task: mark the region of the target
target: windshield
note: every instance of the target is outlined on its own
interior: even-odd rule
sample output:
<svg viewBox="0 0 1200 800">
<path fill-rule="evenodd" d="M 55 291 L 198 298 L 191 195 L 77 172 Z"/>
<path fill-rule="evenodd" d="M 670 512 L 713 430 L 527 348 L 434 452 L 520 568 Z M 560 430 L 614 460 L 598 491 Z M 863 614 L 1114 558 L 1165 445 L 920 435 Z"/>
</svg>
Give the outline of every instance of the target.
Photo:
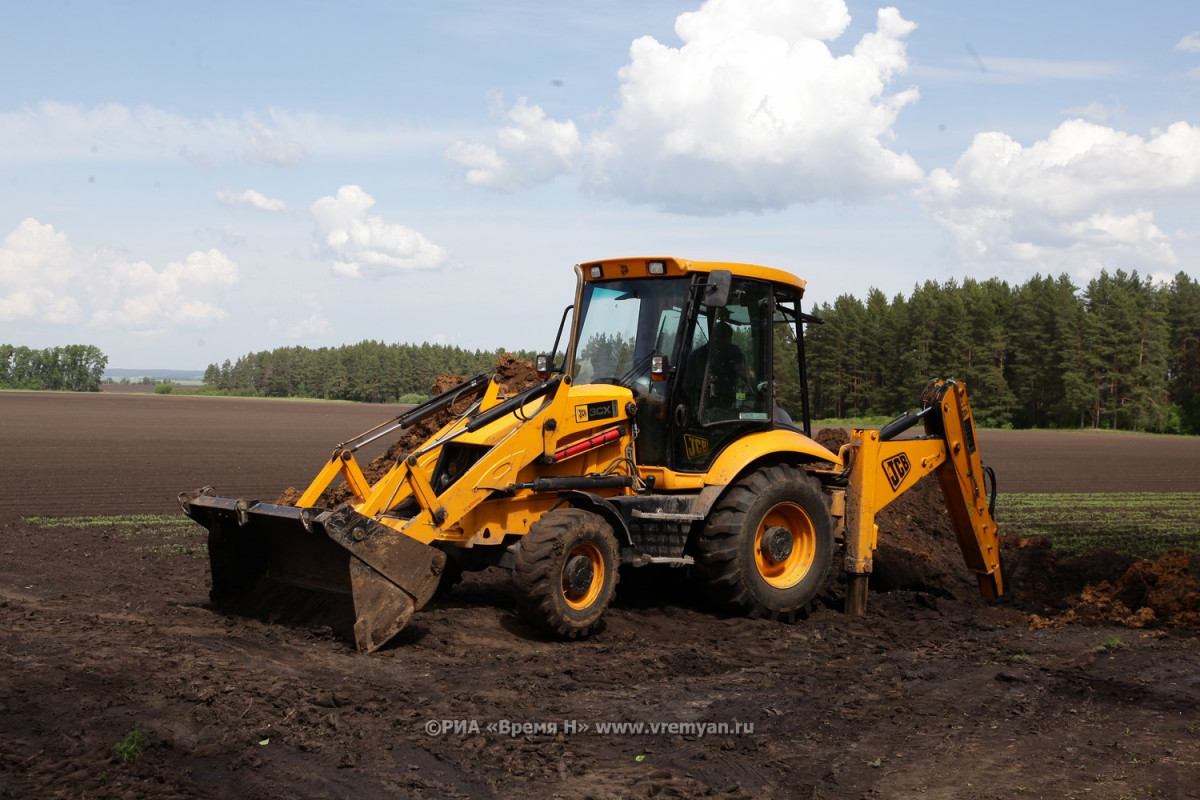
<svg viewBox="0 0 1200 800">
<path fill-rule="evenodd" d="M 687 278 L 669 278 L 614 281 L 585 286 L 582 317 L 575 363 L 574 383 L 611 383 L 629 386 L 640 376 L 649 371 L 651 353 L 672 355 L 688 290 Z"/>
</svg>

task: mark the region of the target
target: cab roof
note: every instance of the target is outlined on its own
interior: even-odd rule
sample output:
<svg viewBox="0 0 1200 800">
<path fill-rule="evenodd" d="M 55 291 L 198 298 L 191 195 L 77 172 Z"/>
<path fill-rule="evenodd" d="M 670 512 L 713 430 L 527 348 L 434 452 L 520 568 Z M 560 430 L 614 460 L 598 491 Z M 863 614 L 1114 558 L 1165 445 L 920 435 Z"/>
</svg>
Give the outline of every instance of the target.
<svg viewBox="0 0 1200 800">
<path fill-rule="evenodd" d="M 696 261 L 671 257 L 634 257 L 585 262 L 579 265 L 585 281 L 592 282 L 623 278 L 679 277 L 698 272 L 711 272 L 717 270 L 727 270 L 736 276 L 762 280 L 796 288 L 802 296 L 807 282 L 787 271 L 765 266 L 732 262 Z M 655 264 L 656 272 L 651 274 L 650 264 Z M 658 272 L 657 264 L 662 264 L 662 271 Z"/>
</svg>

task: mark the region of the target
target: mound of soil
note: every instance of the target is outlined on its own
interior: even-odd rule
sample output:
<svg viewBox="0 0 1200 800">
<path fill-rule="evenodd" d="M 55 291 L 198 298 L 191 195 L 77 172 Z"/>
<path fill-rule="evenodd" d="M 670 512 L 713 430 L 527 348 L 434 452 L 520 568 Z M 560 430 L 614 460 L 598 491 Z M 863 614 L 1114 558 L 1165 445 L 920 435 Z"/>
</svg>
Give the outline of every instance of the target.
<svg viewBox="0 0 1200 800">
<path fill-rule="evenodd" d="M 849 443 L 849 429 L 841 427 L 818 429 L 813 437 L 816 442 L 834 453 L 838 452 L 841 446 Z"/>
<path fill-rule="evenodd" d="M 918 591 L 966 602 L 976 602 L 979 598 L 979 590 L 974 576 L 964 568 L 962 554 L 936 478 L 931 475 L 922 479 L 915 487 L 899 497 L 875 516 L 879 529 L 879 538 L 870 585 L 874 591 Z"/>
<path fill-rule="evenodd" d="M 1061 598 L 1059 607 L 1042 614 L 1031 614 L 1031 627 L 1038 628 L 1074 623 L 1095 624 L 1114 623 L 1134 628 L 1187 626 L 1200 628 L 1200 556 L 1174 549 L 1154 560 L 1123 559 L 1129 564 L 1124 570 L 1112 567 L 1120 563 L 1121 556 L 1102 553 L 1087 557 L 1038 557 L 1044 574 L 1055 575 L 1065 571 L 1061 562 L 1096 559 L 1090 571 L 1097 575 L 1095 582 L 1085 583 L 1078 591 Z M 1023 543 L 1017 552 L 1049 549 L 1043 541 Z M 1054 592 L 1043 586 L 1038 593 L 1039 599 L 1054 599 Z"/>
<path fill-rule="evenodd" d="M 362 470 L 366 478 L 372 485 L 385 475 L 389 470 L 456 417 L 466 411 L 476 396 L 472 396 L 457 402 L 439 412 L 404 429 L 400 437 L 391 443 L 385 452 L 371 460 Z M 500 385 L 500 396 L 512 396 L 537 384 L 539 380 L 532 363 L 518 359 L 508 353 L 501 353 L 497 360 L 494 378 Z M 318 507 L 332 510 L 349 501 L 353 495 L 344 484 L 323 493 L 317 503 Z M 463 376 L 442 375 L 437 378 L 431 388 L 431 396 L 439 395 L 464 382 Z M 304 493 L 295 487 L 288 487 L 274 502 L 280 505 L 294 505 Z"/>
<path fill-rule="evenodd" d="M 1200 627 L 1200 556 L 1176 549 L 1155 559 L 1140 559 L 1106 550 L 1082 554 L 1055 551 L 1045 539 L 1008 536 L 1002 540 L 1007 605 L 1028 615 L 1032 627 L 1074 623 L 1123 625 L 1129 627 L 1188 626 Z M 922 592 L 971 604 L 981 602 L 975 579 L 966 569 L 936 480 L 928 477 L 876 516 L 880 534 L 871 586 L 876 591 L 904 590 Z"/>
<path fill-rule="evenodd" d="M 1078 623 L 1093 625 L 1116 624 L 1131 627 L 1200 627 L 1200 556 L 1176 549 L 1155 559 L 1140 559 L 1106 550 L 1082 554 L 1055 551 L 1045 539 L 1008 536 L 1002 542 L 1006 588 L 1005 605 L 1026 615 L 1033 628 Z M 870 587 L 876 591 L 916 591 L 969 604 L 982 603 L 974 576 L 966 570 L 937 482 L 928 477 L 876 516 L 881 531 Z"/>
<path fill-rule="evenodd" d="M 539 383 L 539 379 L 532 363 L 519 359 L 507 353 L 502 353 L 497 360 L 495 373 L 501 385 L 501 395 L 514 395 Z"/>
</svg>

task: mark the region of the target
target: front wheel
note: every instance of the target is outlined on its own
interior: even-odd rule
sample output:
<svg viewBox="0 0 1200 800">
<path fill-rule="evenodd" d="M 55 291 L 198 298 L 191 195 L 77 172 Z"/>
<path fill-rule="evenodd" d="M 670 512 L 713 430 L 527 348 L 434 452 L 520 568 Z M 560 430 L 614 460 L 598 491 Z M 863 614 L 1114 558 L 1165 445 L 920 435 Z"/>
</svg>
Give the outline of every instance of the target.
<svg viewBox="0 0 1200 800">
<path fill-rule="evenodd" d="M 833 551 L 833 524 L 825 495 L 818 482 L 797 468 L 780 465 L 756 470 L 732 485 L 713 510 L 698 543 L 698 563 L 713 598 L 731 610 L 748 616 L 790 619 L 807 613 L 829 574 Z"/>
<path fill-rule="evenodd" d="M 529 533 L 523 537 L 514 557 L 513 580 L 518 609 L 525 619 L 550 634 L 566 638 L 578 638 L 589 634 L 599 627 L 602 614 L 613 599 L 618 578 L 619 548 L 611 526 L 600 516 L 580 509 L 564 508 L 548 512 L 530 526 Z"/>
</svg>

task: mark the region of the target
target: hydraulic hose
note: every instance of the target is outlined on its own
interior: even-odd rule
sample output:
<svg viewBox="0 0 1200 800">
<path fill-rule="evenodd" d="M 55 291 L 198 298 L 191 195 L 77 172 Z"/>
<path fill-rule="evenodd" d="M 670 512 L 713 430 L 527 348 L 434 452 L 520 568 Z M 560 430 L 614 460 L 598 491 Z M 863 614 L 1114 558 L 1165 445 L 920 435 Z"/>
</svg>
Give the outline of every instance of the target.
<svg viewBox="0 0 1200 800">
<path fill-rule="evenodd" d="M 541 383 L 503 402 L 471 419 L 465 426 L 466 432 L 473 432 L 521 408 L 526 404 L 555 390 L 562 380 L 563 376 L 559 375 Z"/>
</svg>

